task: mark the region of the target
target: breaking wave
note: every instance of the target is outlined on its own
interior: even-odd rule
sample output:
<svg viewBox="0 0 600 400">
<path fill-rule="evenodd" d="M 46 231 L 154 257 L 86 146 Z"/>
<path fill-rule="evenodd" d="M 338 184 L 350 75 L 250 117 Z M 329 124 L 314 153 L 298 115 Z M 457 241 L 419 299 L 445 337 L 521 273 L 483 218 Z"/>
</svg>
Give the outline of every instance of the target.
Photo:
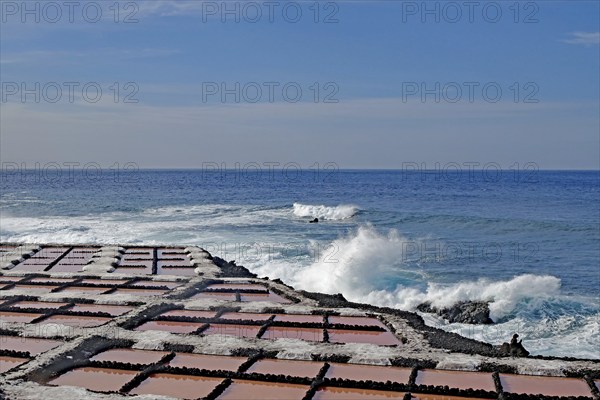
<svg viewBox="0 0 600 400">
<path fill-rule="evenodd" d="M 299 217 L 308 217 L 329 220 L 344 220 L 352 217 L 359 211 L 358 207 L 351 205 L 340 205 L 332 207 L 323 205 L 308 205 L 297 203 L 293 203 L 293 214 Z"/>
<path fill-rule="evenodd" d="M 472 331 L 474 325 L 448 324 L 434 316 L 426 315 L 426 320 L 445 330 L 457 331 L 480 340 L 498 344 L 510 337 L 511 330 L 520 332 L 527 340 L 531 351 L 542 350 L 545 354 L 570 355 L 562 347 L 550 348 L 547 338 L 555 336 L 558 344 L 560 337 L 567 337 L 580 343 L 578 357 L 600 358 L 596 349 L 600 344 L 597 334 L 600 330 L 598 309 L 586 299 L 575 299 L 561 294 L 561 279 L 548 275 L 522 274 L 506 280 L 496 281 L 484 278 L 449 284 L 431 283 L 428 274 L 411 260 L 405 250 L 413 243 L 393 229 L 384 234 L 369 226 L 363 226 L 348 234 L 335 240 L 320 251 L 319 257 L 303 265 L 285 258 L 259 261 L 248 266 L 259 275 L 282 279 L 298 289 L 334 294 L 342 293 L 347 300 L 414 311 L 419 304 L 429 302 L 438 307 L 448 307 L 463 301 L 484 301 L 489 303 L 490 317 L 497 323 L 494 329 L 507 331 L 494 338 L 489 337 L 490 333 L 475 335 Z M 557 325 L 561 327 L 561 334 L 557 336 Z"/>
</svg>

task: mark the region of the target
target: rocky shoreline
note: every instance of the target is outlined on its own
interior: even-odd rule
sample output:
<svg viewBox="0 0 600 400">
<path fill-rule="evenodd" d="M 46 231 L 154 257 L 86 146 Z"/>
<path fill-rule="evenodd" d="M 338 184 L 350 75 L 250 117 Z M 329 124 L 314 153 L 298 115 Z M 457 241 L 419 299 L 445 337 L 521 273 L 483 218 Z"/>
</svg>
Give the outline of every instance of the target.
<svg viewBox="0 0 600 400">
<path fill-rule="evenodd" d="M 0 374 L 0 387 L 8 398 L 38 399 L 41 395 L 69 399 L 126 399 L 155 374 L 178 374 L 221 381 L 205 398 L 221 399 L 230 389 L 247 380 L 273 385 L 290 384 L 308 388 L 302 399 L 317 399 L 316 393 L 327 387 L 407 393 L 422 393 L 479 398 L 529 398 L 525 392 L 516 397 L 501 380 L 517 376 L 542 376 L 546 379 L 559 379 L 587 390 L 590 398 L 600 398 L 596 383 L 600 383 L 600 361 L 552 357 L 515 357 L 498 347 L 426 325 L 422 317 L 416 313 L 348 301 L 342 294 L 333 295 L 297 290 L 278 279 L 257 276 L 244 267 L 221 259 L 195 247 L 151 247 L 122 245 L 90 250 L 98 258 L 82 264 L 79 271 L 53 273 L 53 266 L 68 259 L 72 252 L 88 252 L 83 245 L 30 246 L 33 254 L 18 258 L 14 252 L 4 257 L 15 261 L 0 270 L 0 312 L 9 317 L 33 315 L 32 323 L 2 322 L 0 337 L 7 339 L 56 341 L 58 347 L 35 356 L 28 348 L 0 349 L 0 357 L 22 359 L 26 362 Z M 103 394 L 68 386 L 47 386 L 50 381 L 82 368 L 134 371 L 136 378 Z M 175 368 L 168 365 L 172 357 L 207 354 L 246 359 L 237 371 L 216 371 L 199 368 Z M 251 372 L 250 366 L 278 360 L 288 362 L 308 362 L 321 368 L 312 378 Z M 142 350 L 160 353 L 159 360 L 142 368 L 129 362 L 94 361 L 93 356 L 112 349 Z M 331 371 L 341 365 L 357 365 L 366 371 L 377 366 L 406 373 L 389 382 L 373 379 L 334 378 Z M 471 379 L 482 374 L 493 381 L 492 387 L 454 387 L 451 379 L 445 384 L 428 384 L 426 378 L 433 371 L 453 371 Z M 101 327 L 77 328 L 56 324 L 54 330 L 40 330 L 37 324 L 63 316 L 82 321 L 98 319 L 106 322 Z M 44 252 L 61 255 L 37 273 L 20 267 L 24 261 Z M 463 304 L 454 310 L 441 310 L 459 319 L 485 315 L 486 305 Z M 286 332 L 310 332 L 320 338 L 288 339 L 268 336 L 270 332 Z M 237 331 L 223 335 L 210 333 L 218 326 L 236 326 Z M 120 316 L 110 315 L 108 306 L 132 310 Z M 340 339 L 349 334 L 363 335 L 366 342 Z M 371 341 L 378 335 L 388 335 L 385 344 Z M 541 399 L 555 398 L 550 394 L 533 397 Z M 17 304 L 28 304 L 27 309 L 15 308 Z M 138 271 L 152 271 L 141 276 Z M 131 267 L 136 262 L 143 265 Z"/>
</svg>

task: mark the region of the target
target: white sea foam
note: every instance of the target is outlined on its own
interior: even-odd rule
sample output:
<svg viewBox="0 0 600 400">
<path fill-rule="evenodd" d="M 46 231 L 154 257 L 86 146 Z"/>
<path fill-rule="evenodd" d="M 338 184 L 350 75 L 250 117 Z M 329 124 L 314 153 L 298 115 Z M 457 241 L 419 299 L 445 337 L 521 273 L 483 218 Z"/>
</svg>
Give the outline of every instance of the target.
<svg viewBox="0 0 600 400">
<path fill-rule="evenodd" d="M 429 302 L 438 307 L 447 307 L 462 301 L 489 301 L 491 319 L 499 323 L 491 326 L 478 326 L 462 324 L 449 324 L 436 316 L 423 314 L 429 324 L 489 343 L 500 344 L 517 331 L 525 339 L 529 349 L 539 354 L 572 355 L 587 358 L 600 358 L 597 350 L 600 346 L 600 321 L 598 312 L 590 316 L 591 307 L 582 315 L 576 310 L 565 309 L 565 304 L 573 300 L 560 293 L 561 282 L 559 278 L 547 275 L 524 274 L 500 281 L 478 279 L 445 285 L 429 282 L 421 289 L 412 285 L 390 287 L 390 282 L 398 282 L 398 276 L 420 276 L 422 281 L 427 281 L 427 275 L 422 271 L 412 271 L 403 265 L 407 255 L 404 251 L 409 242 L 394 229 L 383 235 L 370 226 L 363 226 L 353 232 L 334 241 L 322 251 L 317 259 L 303 265 L 296 260 L 278 259 L 265 259 L 245 264 L 260 275 L 280 278 L 297 288 L 333 294 L 342 293 L 348 300 L 414 311 L 419 304 Z M 569 348 L 574 344 L 577 349 L 575 353 Z"/>
<path fill-rule="evenodd" d="M 298 217 L 306 217 L 317 218 L 327 220 L 342 220 L 350 218 L 356 214 L 359 210 L 357 206 L 351 205 L 326 206 L 324 205 L 309 205 L 297 203 L 293 203 L 293 214 Z"/>
</svg>

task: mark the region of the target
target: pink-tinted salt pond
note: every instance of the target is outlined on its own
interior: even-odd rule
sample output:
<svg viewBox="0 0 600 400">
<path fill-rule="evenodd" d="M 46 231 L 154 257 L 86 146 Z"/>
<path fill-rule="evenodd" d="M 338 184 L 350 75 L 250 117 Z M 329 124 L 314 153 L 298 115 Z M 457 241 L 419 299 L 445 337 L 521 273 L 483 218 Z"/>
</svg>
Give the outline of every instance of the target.
<svg viewBox="0 0 600 400">
<path fill-rule="evenodd" d="M 85 328 L 90 327 L 96 327 L 104 324 L 110 321 L 110 318 L 100 317 L 81 316 L 61 315 L 53 315 L 40 322 L 40 324 L 57 324 L 75 327 Z"/>
<path fill-rule="evenodd" d="M 174 333 L 189 333 L 194 331 L 198 329 L 203 324 L 199 323 L 184 322 L 166 321 L 149 321 L 135 328 L 135 330 L 140 331 L 154 330 L 163 331 Z"/>
<path fill-rule="evenodd" d="M 0 349 L 5 350 L 21 351 L 28 352 L 33 356 L 57 347 L 62 344 L 60 341 L 47 339 L 33 338 L 28 338 L 16 336 L 0 336 Z"/>
<path fill-rule="evenodd" d="M 146 365 L 155 363 L 161 360 L 164 356 L 168 354 L 167 352 L 130 349 L 111 349 L 98 354 L 90 359 L 94 361 L 106 361 L 126 363 L 139 364 Z"/>
<path fill-rule="evenodd" d="M 361 317 L 339 316 L 329 316 L 328 319 L 330 324 L 342 324 L 346 325 L 369 326 L 378 326 L 383 327 L 387 329 L 385 325 L 382 322 L 375 318 L 367 317 Z"/>
<path fill-rule="evenodd" d="M 264 382 L 234 379 L 232 383 L 217 399 L 222 400 L 258 399 L 265 400 L 301 400 L 304 396 L 309 387 L 304 385 Z"/>
<path fill-rule="evenodd" d="M 172 310 L 161 314 L 161 316 L 176 317 L 182 317 L 203 318 L 212 318 L 216 315 L 216 311 L 206 311 L 184 310 Z"/>
<path fill-rule="evenodd" d="M 237 371 L 241 364 L 248 360 L 244 357 L 237 357 L 221 356 L 187 353 L 177 353 L 175 357 L 169 362 L 170 366 L 179 368 L 183 367 L 188 368 L 194 368 L 210 370 L 214 370 Z"/>
<path fill-rule="evenodd" d="M 166 291 L 165 290 L 157 289 L 145 289 L 125 288 L 118 288 L 111 294 L 127 294 L 137 296 L 157 296 L 166 293 Z"/>
<path fill-rule="evenodd" d="M 129 285 L 132 286 L 155 287 L 166 287 L 170 289 L 183 285 L 186 282 L 179 282 L 163 281 L 141 280 L 143 281 L 138 281 L 131 284 Z"/>
<path fill-rule="evenodd" d="M 135 377 L 137 371 L 103 368 L 86 367 L 79 368 L 69 371 L 62 375 L 48 382 L 49 385 L 61 385 L 82 387 L 91 390 L 101 392 L 116 392 L 126 383 Z"/>
<path fill-rule="evenodd" d="M 45 285 L 35 285 L 21 284 L 17 284 L 10 290 L 16 290 L 32 292 L 39 293 L 48 293 L 52 290 L 58 287 L 59 286 Z"/>
<path fill-rule="evenodd" d="M 111 289 L 108 287 L 94 287 L 74 286 L 70 286 L 65 288 L 64 288 L 59 292 L 64 293 L 78 293 L 97 294 L 101 294 Z"/>
<path fill-rule="evenodd" d="M 194 276 L 196 275 L 194 267 L 166 267 L 162 266 L 157 269 L 157 274 L 160 275 L 165 275 L 186 276 Z"/>
<path fill-rule="evenodd" d="M 41 272 L 45 270 L 48 266 L 52 260 L 44 261 L 46 260 L 33 260 L 29 259 L 19 264 L 14 269 L 20 271 L 37 272 Z"/>
<path fill-rule="evenodd" d="M 213 391 L 215 387 L 223 381 L 223 378 L 201 377 L 197 376 L 181 375 L 165 373 L 153 373 L 137 387 L 130 391 L 130 394 L 139 395 L 145 394 L 150 395 L 161 395 L 174 397 L 184 399 L 195 399 L 205 397 Z"/>
<path fill-rule="evenodd" d="M 269 319 L 272 314 L 249 313 L 233 312 L 228 312 L 221 315 L 219 319 L 232 320 L 250 320 L 254 321 L 263 322 Z"/>
<path fill-rule="evenodd" d="M 0 373 L 3 373 L 11 369 L 28 361 L 28 360 L 29 359 L 16 357 L 0 356 Z"/>
<path fill-rule="evenodd" d="M 318 323 L 323 324 L 323 315 L 311 315 L 289 314 L 276 314 L 274 321 L 279 322 L 285 322 L 308 323 Z"/>
<path fill-rule="evenodd" d="M 377 390 L 351 388 L 329 387 L 321 387 L 315 394 L 312 400 L 375 400 L 398 399 L 403 399 L 405 394 L 400 392 L 392 392 Z"/>
<path fill-rule="evenodd" d="M 263 339 L 278 339 L 282 338 L 291 339 L 299 339 L 309 341 L 315 341 L 319 342 L 323 340 L 323 330 L 318 328 L 309 328 L 287 327 L 282 327 L 270 326 L 261 337 Z"/>
<path fill-rule="evenodd" d="M 192 268 L 191 260 L 186 258 L 184 259 L 162 260 L 157 261 L 157 266 L 158 268 L 171 267 L 185 267 Z"/>
<path fill-rule="evenodd" d="M 231 301 L 235 301 L 236 297 L 234 293 L 226 293 L 206 292 L 202 292 L 193 296 L 192 299 L 211 299 L 216 300 Z"/>
<path fill-rule="evenodd" d="M 121 266 L 117 266 L 115 271 L 113 272 L 121 274 L 140 275 L 151 275 L 152 273 L 152 268 L 136 267 Z"/>
<path fill-rule="evenodd" d="M 407 384 L 412 370 L 409 368 L 403 368 L 383 366 L 379 366 L 352 364 L 331 363 L 326 375 L 327 378 L 334 379 L 332 378 L 355 380 L 371 380 L 377 382 L 385 382 L 389 381 L 398 383 Z"/>
<path fill-rule="evenodd" d="M 126 263 L 130 261 L 148 260 L 152 261 L 153 260 L 153 256 L 152 254 L 144 253 L 137 254 L 131 253 L 125 253 L 121 258 L 121 263 Z"/>
<path fill-rule="evenodd" d="M 241 293 L 241 301 L 243 302 L 266 301 L 280 303 L 284 304 L 291 303 L 291 301 L 275 293 L 270 292 L 265 294 L 259 293 Z"/>
<path fill-rule="evenodd" d="M 260 326 L 229 324 L 210 324 L 208 329 L 202 332 L 203 335 L 212 335 L 217 334 L 233 336 L 242 337 L 249 337 L 254 338 L 258 333 L 260 329 Z"/>
<path fill-rule="evenodd" d="M 416 380 L 417 385 L 447 386 L 451 388 L 466 389 L 478 389 L 495 392 L 496 390 L 493 379 L 492 374 L 480 372 L 469 372 L 442 370 L 422 370 L 418 372 Z"/>
<path fill-rule="evenodd" d="M 104 312 L 109 314 L 113 316 L 119 316 L 131 311 L 134 307 L 114 305 L 92 304 L 77 304 L 70 308 L 69 311 L 80 312 Z"/>
<path fill-rule="evenodd" d="M 320 369 L 323 367 L 324 363 L 320 362 L 283 360 L 275 359 L 261 359 L 253 364 L 246 372 L 251 373 L 283 375 L 288 375 L 298 377 L 305 377 L 312 378 L 316 377 Z"/>
<path fill-rule="evenodd" d="M 232 283 L 223 283 L 221 284 L 214 284 L 207 286 L 207 290 L 259 290 L 267 292 L 267 287 L 259 284 Z"/>
<path fill-rule="evenodd" d="M 500 374 L 500 380 L 504 391 L 509 393 L 526 394 L 534 395 L 539 394 L 550 396 L 591 396 L 591 392 L 589 387 L 583 379 L 557 377 L 535 376 L 516 375 L 506 374 Z"/>
<path fill-rule="evenodd" d="M 50 272 L 63 273 L 74 273 L 82 271 L 82 269 L 85 264 L 86 263 L 68 263 L 64 261 L 62 261 L 54 265 L 50 270 Z"/>
<path fill-rule="evenodd" d="M 368 331 L 346 330 L 332 329 L 328 329 L 330 343 L 369 343 L 379 345 L 397 345 L 402 343 L 390 332 Z"/>
<path fill-rule="evenodd" d="M 14 312 L 4 311 L 0 311 L 0 320 L 7 322 L 20 323 L 29 323 L 35 319 L 41 316 L 43 314 L 34 313 Z"/>
<path fill-rule="evenodd" d="M 151 269 L 153 265 L 153 261 L 151 260 L 130 260 L 124 261 L 122 260 L 119 265 L 119 267 L 138 267 Z"/>
</svg>

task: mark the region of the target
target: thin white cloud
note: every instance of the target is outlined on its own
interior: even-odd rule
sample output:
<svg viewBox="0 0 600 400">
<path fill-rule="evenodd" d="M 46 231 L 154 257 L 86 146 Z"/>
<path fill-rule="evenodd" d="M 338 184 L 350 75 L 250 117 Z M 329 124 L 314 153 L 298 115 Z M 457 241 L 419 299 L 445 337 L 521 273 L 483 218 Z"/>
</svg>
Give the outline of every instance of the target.
<svg viewBox="0 0 600 400">
<path fill-rule="evenodd" d="M 564 43 L 579 45 L 588 45 L 586 46 L 596 45 L 600 44 L 600 32 L 571 32 L 569 38 L 561 41 Z"/>
</svg>

